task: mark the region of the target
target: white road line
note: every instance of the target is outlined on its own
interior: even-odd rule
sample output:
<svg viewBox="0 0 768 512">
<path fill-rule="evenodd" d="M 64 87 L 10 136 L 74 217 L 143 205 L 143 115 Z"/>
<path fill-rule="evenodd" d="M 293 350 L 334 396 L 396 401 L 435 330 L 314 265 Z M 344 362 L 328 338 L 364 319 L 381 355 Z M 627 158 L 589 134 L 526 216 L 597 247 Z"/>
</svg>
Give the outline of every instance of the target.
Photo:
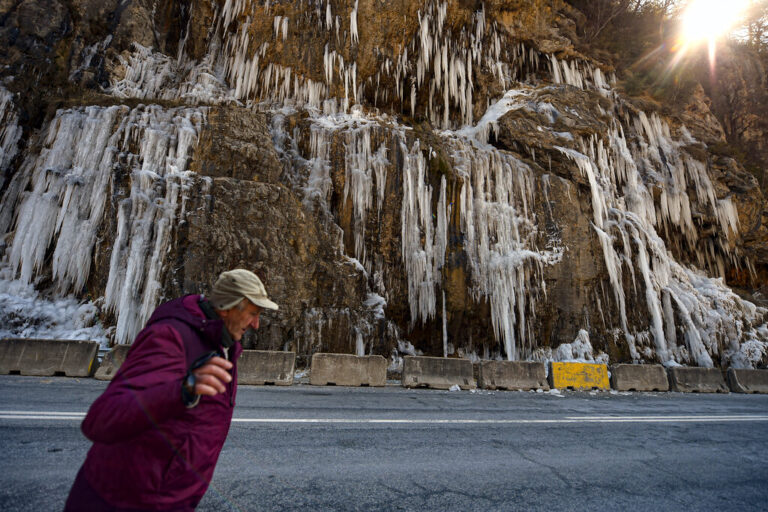
<svg viewBox="0 0 768 512">
<path fill-rule="evenodd" d="M 680 419 L 688 419 L 692 418 L 699 419 L 739 419 L 762 418 L 768 418 L 768 415 L 743 415 L 654 415 L 630 416 L 624 415 L 618 416 L 614 415 L 594 416 L 568 416 L 567 419 L 582 420 L 613 420 L 617 419 L 628 420 L 657 420 Z"/>
<path fill-rule="evenodd" d="M 75 416 L 84 417 L 86 413 L 77 411 L 69 412 L 43 411 L 4 411 L 0 410 L 0 414 L 5 415 L 24 415 L 35 414 L 55 416 Z"/>
<path fill-rule="evenodd" d="M 552 419 L 358 419 L 336 418 L 233 418 L 233 423 L 287 424 L 291 423 L 302 424 L 444 424 L 448 425 L 453 424 L 505 425 L 510 424 L 551 424 L 596 423 L 658 423 L 737 422 L 768 421 L 768 415 L 764 416 L 714 416 L 662 417 L 597 417 L 585 418 L 571 417 Z"/>
<path fill-rule="evenodd" d="M 450 419 L 428 418 L 420 419 L 396 418 L 233 418 L 233 423 L 256 424 L 400 424 L 423 425 L 504 425 L 527 424 L 566 424 L 589 423 L 702 423 L 725 422 L 761 422 L 768 421 L 768 415 L 692 415 L 620 416 L 611 415 L 607 416 L 568 416 L 563 418 L 541 419 Z M 11 420 L 40 420 L 81 421 L 85 416 L 85 412 L 33 411 L 0 411 L 0 419 Z"/>
<path fill-rule="evenodd" d="M 74 416 L 67 416 L 59 415 L 55 416 L 47 415 L 4 415 L 0 414 L 0 419 L 11 419 L 18 420 L 16 419 L 35 420 L 42 420 L 81 421 L 84 417 L 84 415 Z"/>
</svg>

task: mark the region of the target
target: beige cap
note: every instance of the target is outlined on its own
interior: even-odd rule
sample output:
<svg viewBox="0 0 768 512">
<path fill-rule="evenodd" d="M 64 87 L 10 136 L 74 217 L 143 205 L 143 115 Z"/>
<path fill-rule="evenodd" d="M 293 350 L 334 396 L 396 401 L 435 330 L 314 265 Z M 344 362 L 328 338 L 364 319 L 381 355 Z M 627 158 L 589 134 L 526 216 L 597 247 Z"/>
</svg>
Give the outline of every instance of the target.
<svg viewBox="0 0 768 512">
<path fill-rule="evenodd" d="M 222 310 L 226 310 L 236 306 L 243 298 L 246 298 L 256 305 L 267 309 L 278 310 L 278 305 L 270 300 L 267 296 L 265 288 L 260 279 L 253 273 L 244 269 L 235 269 L 221 273 L 215 284 L 214 284 L 210 299 L 214 307 Z"/>
</svg>

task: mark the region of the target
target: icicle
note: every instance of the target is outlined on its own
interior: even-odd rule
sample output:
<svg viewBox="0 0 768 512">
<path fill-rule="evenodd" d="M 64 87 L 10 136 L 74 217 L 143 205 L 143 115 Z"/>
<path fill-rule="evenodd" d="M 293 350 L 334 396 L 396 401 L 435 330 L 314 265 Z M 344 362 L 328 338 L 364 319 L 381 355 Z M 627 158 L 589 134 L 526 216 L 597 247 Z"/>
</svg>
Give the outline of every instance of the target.
<svg viewBox="0 0 768 512">
<path fill-rule="evenodd" d="M 402 251 L 408 283 L 408 293 L 412 325 L 418 320 L 424 321 L 435 316 L 436 299 L 435 295 L 437 283 L 434 271 L 434 248 L 433 244 L 434 230 L 432 223 L 431 198 L 432 190 L 425 182 L 426 163 L 417 141 L 410 150 L 401 142 L 401 149 L 404 155 L 403 170 L 403 197 L 401 215 L 401 223 Z"/>
<path fill-rule="evenodd" d="M 355 0 L 354 6 L 351 12 L 350 17 L 350 28 L 352 43 L 357 45 L 359 41 L 358 32 L 357 16 L 358 8 L 358 1 L 360 0 Z"/>
<path fill-rule="evenodd" d="M 52 275 L 60 293 L 79 292 L 88 279 L 96 238 L 104 220 L 104 210 L 118 154 L 133 167 L 131 194 L 119 205 L 118 234 L 113 250 L 104 305 L 116 309 L 118 324 L 116 340 L 121 343 L 130 341 L 156 305 L 162 266 L 173 223 L 183 206 L 184 198 L 181 182 L 188 179 L 186 167 L 204 115 L 202 111 L 181 109 L 165 111 L 157 107 L 140 107 L 132 111 L 125 107 L 89 107 L 83 110 L 59 111 L 49 128 L 45 149 L 36 160 L 25 167 L 31 174 L 32 191 L 19 206 L 18 222 L 9 260 L 11 267 L 28 284 L 41 268 L 45 253 L 52 246 Z M 135 139 L 140 141 L 138 154 L 131 154 L 128 145 Z M 158 188 L 166 189 L 164 198 L 156 196 Z M 148 261 L 147 247 L 151 249 Z"/>
<path fill-rule="evenodd" d="M 595 172 L 596 168 L 590 159 L 581 153 L 571 149 L 555 146 L 555 148 L 567 156 L 576 163 L 582 175 L 587 176 L 592 194 L 593 218 L 594 224 L 600 228 L 604 228 L 604 220 L 607 208 L 605 197 L 604 193 L 597 180 Z"/>
<path fill-rule="evenodd" d="M 443 349 L 443 357 L 448 357 L 448 344 L 447 327 L 446 304 L 445 289 L 442 292 L 442 327 Z"/>
<path fill-rule="evenodd" d="M 511 361 L 529 353 L 535 345 L 527 326 L 533 314 L 536 297 L 544 288 L 541 271 L 543 265 L 557 263 L 562 256 L 562 249 L 557 248 L 547 251 L 537 251 L 532 249 L 536 235 L 536 221 L 528 217 L 533 191 L 531 169 L 521 162 L 492 148 L 480 149 L 457 138 L 453 153 L 457 171 L 463 182 L 460 197 L 461 226 L 465 241 L 464 245 L 472 278 L 472 293 L 477 297 L 487 297 L 490 303 L 492 326 L 496 337 L 502 345 L 505 356 Z M 459 131 L 471 136 L 477 133 L 476 129 Z"/>
<path fill-rule="evenodd" d="M 365 356 L 365 346 L 362 333 L 359 330 L 355 329 L 356 341 L 356 356 Z"/>
<path fill-rule="evenodd" d="M 0 173 L 5 174 L 18 151 L 18 143 L 22 134 L 22 129 L 18 122 L 18 114 L 14 106 L 13 95 L 0 84 Z"/>
</svg>

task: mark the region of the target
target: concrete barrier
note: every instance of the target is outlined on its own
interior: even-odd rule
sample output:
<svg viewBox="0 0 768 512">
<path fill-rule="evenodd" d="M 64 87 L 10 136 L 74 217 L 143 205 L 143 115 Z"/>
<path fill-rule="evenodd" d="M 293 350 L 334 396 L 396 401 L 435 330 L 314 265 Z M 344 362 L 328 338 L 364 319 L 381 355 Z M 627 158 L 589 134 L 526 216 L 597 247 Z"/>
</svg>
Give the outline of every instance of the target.
<svg viewBox="0 0 768 512">
<path fill-rule="evenodd" d="M 535 362 L 501 361 L 482 361 L 479 366 L 478 384 L 480 388 L 488 389 L 521 390 L 541 389 L 548 390 L 548 388 L 545 363 Z"/>
<path fill-rule="evenodd" d="M 105 355 L 103 360 L 94 374 L 94 378 L 100 380 L 112 380 L 126 358 L 131 345 L 116 345 Z"/>
<path fill-rule="evenodd" d="M 366 386 L 384 386 L 386 382 L 387 360 L 381 355 L 367 356 L 359 356 L 348 354 L 314 353 L 311 362 L 310 385 Z"/>
<path fill-rule="evenodd" d="M 672 367 L 668 369 L 668 374 L 671 390 L 679 392 L 722 393 L 728 393 L 728 388 L 725 383 L 722 373 L 719 369 L 711 368 L 689 367 Z"/>
<path fill-rule="evenodd" d="M 727 380 L 731 391 L 741 393 L 759 393 L 763 394 L 768 393 L 768 370 L 733 369 L 732 368 L 727 371 Z"/>
<path fill-rule="evenodd" d="M 289 386 L 293 384 L 295 363 L 296 356 L 294 352 L 274 351 L 244 350 L 237 362 L 238 370 L 238 384 L 249 385 L 274 385 Z"/>
<path fill-rule="evenodd" d="M 409 388 L 422 387 L 437 389 L 450 389 L 454 384 L 465 390 L 476 388 L 471 360 L 465 359 L 443 358 L 437 357 L 407 356 L 404 359 L 402 379 L 402 385 Z"/>
<path fill-rule="evenodd" d="M 11 338 L 0 340 L 0 374 L 8 374 L 12 373 L 31 376 L 53 376 L 86 377 L 90 376 L 95 368 L 96 360 L 99 344 L 93 341 L 59 340 L 47 340 Z"/>
<path fill-rule="evenodd" d="M 568 362 L 552 362 L 550 365 L 549 380 L 550 386 L 557 389 L 566 389 L 583 390 L 595 389 L 606 390 L 610 389 L 607 366 L 603 364 Z"/>
<path fill-rule="evenodd" d="M 617 364 L 610 367 L 610 377 L 612 388 L 621 391 L 669 391 L 669 383 L 666 371 L 662 365 L 642 364 Z"/>
</svg>

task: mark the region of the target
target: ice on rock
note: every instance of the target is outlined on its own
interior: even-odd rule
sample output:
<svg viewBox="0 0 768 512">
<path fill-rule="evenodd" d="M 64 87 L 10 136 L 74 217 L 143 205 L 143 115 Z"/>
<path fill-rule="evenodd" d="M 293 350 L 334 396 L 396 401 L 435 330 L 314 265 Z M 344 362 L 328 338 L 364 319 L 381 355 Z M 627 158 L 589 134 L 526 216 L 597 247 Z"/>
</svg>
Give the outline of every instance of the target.
<svg viewBox="0 0 768 512">
<path fill-rule="evenodd" d="M 60 293 L 79 293 L 88 279 L 97 235 L 104 221 L 105 206 L 120 165 L 118 158 L 127 163 L 131 177 L 130 193 L 118 204 L 117 237 L 113 246 L 104 305 L 114 311 L 117 318 L 116 342 L 129 343 L 157 304 L 165 255 L 177 217 L 183 216 L 190 173 L 186 169 L 204 117 L 204 112 L 198 109 L 179 109 L 165 110 L 158 107 L 139 107 L 133 110 L 123 106 L 63 110 L 59 111 L 49 126 L 43 149 L 37 157 L 30 157 L 16 177 L 28 183 L 29 193 L 4 199 L 18 204 L 14 238 L 7 252 L 10 269 L 25 284 L 31 283 L 42 267 L 47 251 L 52 248 L 52 276 Z M 19 193 L 23 187 L 10 191 Z"/>
<path fill-rule="evenodd" d="M 110 93 L 119 98 L 156 99 L 165 100 L 184 100 L 192 104 L 211 103 L 228 103 L 236 100 L 234 91 L 229 89 L 224 80 L 224 70 L 214 62 L 215 57 L 211 52 L 198 62 L 174 59 L 134 42 L 132 46 L 133 51 L 126 60 L 121 54 L 119 58 L 125 70 L 123 78 L 111 82 Z"/>
<path fill-rule="evenodd" d="M 549 176 L 540 176 L 523 161 L 488 144 L 502 116 L 518 108 L 537 112 L 545 130 L 561 141 L 555 149 L 567 157 L 589 184 L 593 227 L 607 271 L 606 290 L 596 304 L 607 331 L 624 337 L 634 360 L 657 359 L 667 364 L 755 366 L 768 352 L 768 312 L 740 299 L 713 275 L 723 277 L 727 262 L 751 267 L 734 248 L 740 229 L 736 207 L 729 197 L 718 197 L 706 165 L 683 150 L 694 140 L 684 126 L 675 133 L 657 114 L 600 112 L 611 119 L 607 133 L 585 137 L 552 129 L 562 113 L 552 97 L 573 87 L 611 96 L 615 79 L 583 59 L 559 59 L 518 42 L 480 7 L 461 32 L 447 22 L 448 2 L 427 0 L 418 8 L 416 29 L 391 57 L 378 52 L 375 75 L 361 80 L 353 50 L 360 43 L 359 2 L 309 1 L 304 15 L 294 19 L 270 14 L 270 1 L 226 0 L 214 3 L 207 50 L 198 62 L 187 57 L 182 40 L 176 60 L 135 43 L 128 55 L 119 57 L 126 73 L 108 91 L 116 97 L 215 104 L 234 103 L 268 111 L 273 140 L 285 168 L 283 179 L 303 198 L 305 209 L 317 214 L 328 233 L 338 237 L 338 253 L 344 254 L 343 234 L 329 206 L 337 146 L 343 150 L 345 208 L 351 208 L 352 249 L 346 260 L 370 280 L 364 315 L 347 310 L 305 308 L 297 352 L 322 346 L 324 331 L 349 325 L 349 346 L 364 355 L 374 326 L 383 324 L 387 300 L 381 258 L 366 251 L 372 215 L 381 214 L 387 180 L 403 180 L 400 210 L 402 261 L 406 276 L 411 326 L 441 318 L 444 356 L 451 352 L 443 274 L 450 233 L 461 237 L 472 299 L 489 303 L 492 328 L 500 348 L 492 354 L 510 359 L 562 358 L 604 361 L 605 354 L 594 355 L 586 328 L 554 355 L 539 348 L 533 331 L 537 303 L 546 293 L 543 269 L 562 260 L 562 242 L 552 238 L 543 251 L 534 202 L 537 188 L 548 192 Z M 117 314 L 116 341 L 129 342 L 158 301 L 164 261 L 177 221 L 183 217 L 193 176 L 186 170 L 206 113 L 202 108 L 92 107 L 59 111 L 43 136 L 40 155 L 26 159 L 9 184 L 0 209 L 0 231 L 16 230 L 5 257 L 16 286 L 31 286 L 44 270 L 49 254 L 51 276 L 61 295 L 80 293 L 89 276 L 96 235 L 105 214 L 107 201 L 116 200 L 117 226 L 103 307 Z M 431 181 L 428 169 L 434 152 L 402 126 L 365 112 L 357 103 L 366 98 L 393 104 L 445 131 L 437 133 L 447 154 L 450 174 Z M 314 80 L 275 60 L 291 29 L 300 31 L 308 24 L 326 39 L 321 67 Z M 15 157 L 21 132 L 11 94 L 0 86 L 0 170 L 4 171 Z M 476 82 L 481 70 L 504 88 L 500 98 L 489 98 L 487 111 L 476 121 Z M 257 15 L 272 21 L 270 41 L 255 41 L 252 29 Z M 125 195 L 110 195 L 116 164 L 131 180 Z M 648 312 L 646 325 L 630 326 L 628 305 L 640 302 Z M 307 124 L 288 134 L 284 116 L 305 111 Z M 397 336 L 399 354 L 417 354 L 413 346 Z M 697 268 L 683 266 L 674 257 L 687 253 Z M 604 312 L 613 300 L 619 315 L 614 322 Z M 699 239 L 702 227 L 714 227 L 715 236 Z M 545 88 L 534 85 L 549 70 Z M 104 51 L 104 41 L 86 52 Z M 579 116 L 578 104 L 565 110 Z M 492 357 L 486 345 L 482 357 Z"/>
<path fill-rule="evenodd" d="M 350 17 L 350 31 L 353 44 L 355 44 L 359 42 L 358 31 L 357 15 L 358 9 L 358 0 L 355 0 L 354 6 L 351 12 Z"/>
<path fill-rule="evenodd" d="M 558 346 L 554 356 L 556 361 L 594 361 L 593 348 L 590 341 L 589 334 L 586 330 L 581 329 L 576 338 L 572 343 L 565 343 Z"/>
<path fill-rule="evenodd" d="M 548 57 L 550 64 L 550 68 L 553 82 L 557 84 L 564 84 L 583 89 L 589 86 L 594 88 L 603 95 L 610 95 L 610 87 L 600 69 L 585 61 L 581 60 L 558 60 L 555 56 L 550 54 Z"/>
<path fill-rule="evenodd" d="M 79 301 L 70 295 L 49 300 L 40 296 L 33 286 L 13 279 L 8 268 L 0 269 L 0 339 L 16 337 L 36 339 L 61 339 L 97 341 L 105 348 L 108 340 L 107 333 L 98 321 L 99 306 L 93 303 Z"/>
<path fill-rule="evenodd" d="M 18 144 L 22 134 L 22 128 L 18 123 L 19 119 L 14 103 L 14 95 L 0 85 L 0 174 L 5 176 L 10 169 L 11 163 L 18 153 Z M 7 233 L 14 219 L 17 199 L 27 183 L 27 178 L 20 173 L 16 172 L 11 180 L 2 202 L 0 202 L 0 233 Z"/>
<path fill-rule="evenodd" d="M 398 353 L 414 356 L 422 355 L 422 351 L 416 350 L 412 343 L 406 340 L 398 340 Z"/>
<path fill-rule="evenodd" d="M 515 89 L 507 91 L 502 98 L 490 105 L 482 117 L 475 126 L 466 126 L 456 132 L 459 135 L 467 138 L 471 138 L 483 143 L 487 143 L 491 134 L 495 133 L 498 120 L 505 114 L 511 111 L 526 107 L 527 103 L 527 99 L 530 95 L 530 89 Z"/>
<path fill-rule="evenodd" d="M 437 271 L 441 268 L 444 261 L 444 253 L 436 254 L 434 225 L 432 221 L 432 187 L 426 183 L 426 172 L 427 162 L 421 151 L 418 141 L 410 149 L 401 141 L 401 150 L 403 154 L 403 197 L 401 213 L 401 232 L 404 264 L 406 269 L 411 319 L 411 325 L 418 320 L 423 322 L 436 316 L 436 287 L 438 283 Z"/>
<path fill-rule="evenodd" d="M 540 61 L 549 58 L 553 81 L 583 88 L 590 86 L 605 94 L 610 94 L 608 81 L 599 68 L 583 60 L 559 60 L 553 56 L 543 54 L 516 41 L 494 21 L 488 20 L 484 4 L 474 13 L 467 29 L 454 33 L 446 24 L 448 2 L 431 0 L 424 3 L 417 12 L 418 26 L 410 41 L 405 41 L 398 56 L 381 58 L 379 71 L 364 84 L 358 82 L 356 61 L 345 63 L 341 53 L 339 31 L 344 21 L 329 0 L 314 0 L 309 3 L 304 22 L 315 19 L 315 28 L 327 33 L 324 56 L 325 81 L 319 83 L 273 61 L 266 51 L 268 42 L 257 46 L 249 31 L 254 18 L 269 13 L 269 4 L 240 0 L 226 0 L 223 5 L 214 5 L 214 18 L 209 39 L 208 61 L 216 64 L 217 76 L 226 76 L 238 99 L 260 102 L 272 102 L 319 108 L 343 89 L 342 111 L 346 112 L 351 100 L 356 103 L 367 86 L 373 87 L 376 101 L 397 99 L 415 115 L 420 98 L 429 98 L 424 111 L 434 126 L 445 128 L 473 125 L 473 97 L 475 74 L 481 68 L 495 76 L 503 88 L 539 69 Z M 349 45 L 359 44 L 359 1 L 355 0 L 349 7 Z M 287 17 L 273 16 L 274 37 L 287 38 Z M 338 74 L 342 88 L 334 88 L 334 73 Z M 382 89 L 382 82 L 393 85 L 393 89 Z M 159 68 L 156 78 L 161 79 L 165 71 Z"/>
<path fill-rule="evenodd" d="M 355 332 L 355 336 L 356 356 L 365 356 L 365 343 L 363 337 L 363 333 L 358 330 Z"/>
<path fill-rule="evenodd" d="M 365 84 L 359 83 L 356 61 L 345 63 L 341 53 L 339 31 L 343 21 L 330 1 L 312 1 L 306 13 L 307 20 L 315 18 L 316 28 L 326 32 L 327 42 L 324 54 L 325 83 L 319 83 L 273 61 L 267 56 L 265 43 L 258 47 L 251 41 L 249 28 L 255 16 L 262 16 L 269 11 L 254 2 L 228 0 L 214 10 L 214 22 L 211 28 L 211 62 L 222 63 L 225 75 L 240 100 L 272 102 L 317 108 L 334 96 L 341 96 L 342 111 L 346 112 L 351 102 L 356 103 L 367 86 L 374 87 L 376 101 L 397 99 L 416 115 L 418 99 L 429 96 L 426 114 L 434 124 L 447 128 L 452 126 L 451 109 L 458 110 L 459 124 L 468 125 L 473 122 L 473 95 L 475 68 L 481 66 L 491 71 L 503 86 L 522 73 L 519 67 L 538 65 L 538 53 L 517 43 L 507 50 L 508 35 L 498 29 L 496 22 L 489 24 L 483 6 L 472 16 L 471 29 L 454 34 L 446 28 L 447 2 L 427 1 L 418 11 L 418 28 L 411 41 L 403 45 L 400 53 L 392 59 L 383 58 L 375 77 L 369 77 Z M 349 45 L 359 44 L 359 6 L 357 0 L 349 8 Z M 273 19 L 274 34 L 286 38 L 286 18 L 277 15 Z M 393 90 L 381 90 L 382 79 L 395 85 Z M 335 73 L 339 78 L 339 88 L 334 88 Z M 504 58 L 516 61 L 511 67 Z"/>
<path fill-rule="evenodd" d="M 453 353 L 453 349 L 449 351 L 449 347 L 447 329 L 446 301 L 445 290 L 442 290 L 442 328 L 443 350 L 443 357 L 448 357 L 449 353 Z"/>
<path fill-rule="evenodd" d="M 0 173 L 5 173 L 18 151 L 18 142 L 22 134 L 22 129 L 18 122 L 18 116 L 14 104 L 14 95 L 0 84 Z"/>
<path fill-rule="evenodd" d="M 718 279 L 708 278 L 700 271 L 685 268 L 675 260 L 657 229 L 682 235 L 669 237 L 681 248 L 693 253 L 702 268 L 722 274 L 724 257 L 736 258 L 726 240 L 738 233 L 737 215 L 730 199 L 717 199 L 705 165 L 680 151 L 683 144 L 672 139 L 669 127 L 657 115 L 647 116 L 640 111 L 632 124 L 634 142 L 630 145 L 623 129 L 617 124 L 610 132 L 606 144 L 593 138 L 581 141 L 581 151 L 560 147 L 556 148 L 572 160 L 589 182 L 592 200 L 594 230 L 602 247 L 604 260 L 619 313 L 619 323 L 634 360 L 656 359 L 667 364 L 683 363 L 712 368 L 715 355 L 739 365 L 758 360 L 761 324 L 765 324 L 765 312 L 737 297 Z M 718 222 L 723 238 L 703 249 L 698 244 L 698 227 L 691 216 L 693 210 L 709 212 Z M 647 333 L 629 331 L 625 297 L 636 296 L 640 290 L 648 312 Z M 657 182 L 662 190 L 659 203 L 655 205 L 646 184 Z M 622 276 L 625 268 L 631 275 L 631 288 L 627 289 Z M 741 351 L 741 343 L 752 341 L 753 350 Z M 725 353 L 720 354 L 719 346 L 727 346 Z M 692 199 L 688 194 L 689 187 L 695 191 Z M 682 333 L 682 346 L 678 339 L 678 330 Z M 652 346 L 644 344 L 646 340 L 652 341 Z"/>
<path fill-rule="evenodd" d="M 89 107 L 83 110 L 60 111 L 49 127 L 44 148 L 35 160 L 26 162 L 16 178 L 26 181 L 31 191 L 18 198 L 6 196 L 5 200 L 14 203 L 21 199 L 17 213 L 14 240 L 8 251 L 9 263 L 14 272 L 19 274 L 22 282 L 28 284 L 42 267 L 47 251 L 55 236 L 53 271 L 61 293 L 81 289 L 89 275 L 92 251 L 97 231 L 102 222 L 110 172 L 98 172 L 103 169 L 110 169 L 116 157 L 116 142 L 114 134 L 118 117 L 128 111 L 127 107 Z"/>
<path fill-rule="evenodd" d="M 502 344 L 506 359 L 513 360 L 529 357 L 536 345 L 531 326 L 535 317 L 535 301 L 545 290 L 543 279 L 543 266 L 559 263 L 563 249 L 555 246 L 550 250 L 536 250 L 535 244 L 538 228 L 533 212 L 534 174 L 528 166 L 511 155 L 492 148 L 474 138 L 484 130 L 462 130 L 447 139 L 453 150 L 454 164 L 462 180 L 460 200 L 461 228 L 466 241 L 465 246 L 472 282 L 471 291 L 476 299 L 485 298 L 490 302 L 492 326 L 497 340 Z"/>
<path fill-rule="evenodd" d="M 375 293 L 369 293 L 365 302 L 363 303 L 365 306 L 374 310 L 374 314 L 375 318 L 381 319 L 385 318 L 384 308 L 385 308 L 387 304 L 385 299 L 381 296 Z"/>
<path fill-rule="evenodd" d="M 307 353 L 322 351 L 324 339 L 332 334 L 345 336 L 349 346 L 353 347 L 356 355 L 365 355 L 373 346 L 371 341 L 374 325 L 368 321 L 369 317 L 347 308 L 322 307 L 324 308 L 309 307 L 302 311 L 300 320 L 297 324 L 297 333 L 293 340 L 294 346 L 292 347 L 296 352 Z M 384 305 L 370 295 L 366 301 L 369 308 L 375 311 Z M 386 328 L 390 328 L 391 324 L 387 324 Z"/>
<path fill-rule="evenodd" d="M 353 208 L 354 236 L 355 256 L 359 259 L 366 261 L 365 248 L 365 228 L 367 212 L 372 206 L 374 196 L 373 191 L 375 181 L 377 189 L 378 208 L 381 209 L 386 182 L 386 174 L 389 163 L 387 159 L 387 148 L 383 143 L 374 153 L 372 150 L 370 125 L 365 125 L 357 129 L 349 128 L 346 133 L 345 156 L 345 175 L 344 196 L 345 200 L 351 197 Z"/>
<path fill-rule="evenodd" d="M 78 81 L 81 77 L 84 71 L 88 70 L 91 66 L 94 58 L 99 54 L 104 52 L 111 42 L 113 38 L 111 34 L 106 36 L 103 40 L 97 43 L 87 46 L 81 50 L 80 55 L 81 59 L 80 64 L 78 67 L 71 70 L 68 79 L 72 82 Z"/>
<path fill-rule="evenodd" d="M 276 38 L 281 37 L 283 41 L 287 40 L 288 32 L 289 18 L 277 15 L 273 20 L 274 37 Z"/>
<path fill-rule="evenodd" d="M 315 113 L 311 116 L 309 129 L 310 151 L 306 158 L 300 154 L 296 141 L 297 133 L 287 134 L 282 127 L 282 114 L 277 114 L 273 119 L 273 139 L 278 142 L 277 148 L 287 159 L 294 159 L 299 171 L 292 170 L 285 175 L 303 196 L 305 206 L 313 211 L 317 208 L 329 222 L 333 222 L 329 204 L 332 183 L 330 174 L 331 166 L 331 147 L 337 137 L 343 141 L 344 188 L 343 199 L 351 203 L 354 247 L 354 258 L 361 261 L 366 273 L 371 270 L 365 248 L 366 224 L 368 216 L 374 205 L 380 212 L 384 198 L 389 163 L 385 128 L 353 109 L 351 113 L 338 113 L 330 115 Z"/>
</svg>

